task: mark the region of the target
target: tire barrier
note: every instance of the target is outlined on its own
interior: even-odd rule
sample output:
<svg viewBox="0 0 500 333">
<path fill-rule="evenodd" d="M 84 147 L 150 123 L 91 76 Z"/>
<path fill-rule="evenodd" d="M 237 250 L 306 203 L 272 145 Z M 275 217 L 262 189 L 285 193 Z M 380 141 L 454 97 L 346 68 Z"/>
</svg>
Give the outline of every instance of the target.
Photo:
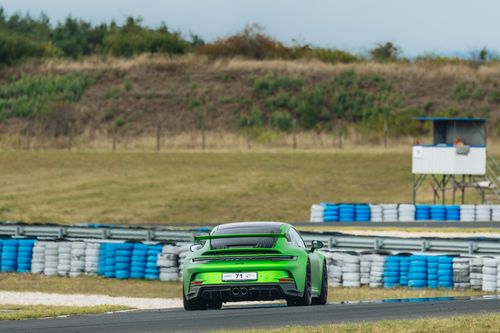
<svg viewBox="0 0 500 333">
<path fill-rule="evenodd" d="M 383 221 L 386 222 L 397 222 L 398 220 L 398 204 L 384 204 L 382 205 L 383 209 Z"/>
<path fill-rule="evenodd" d="M 144 244 L 140 243 L 135 243 L 132 253 L 130 271 L 130 277 L 134 279 L 144 279 L 145 275 L 147 260 L 147 256 L 148 246 Z"/>
<path fill-rule="evenodd" d="M 363 285 L 369 285 L 370 281 L 371 264 L 372 260 L 372 255 L 370 254 L 364 254 L 360 256 L 360 284 Z"/>
<path fill-rule="evenodd" d="M 434 221 L 445 221 L 446 219 L 446 207 L 443 205 L 435 205 L 430 207 L 431 220 Z"/>
<path fill-rule="evenodd" d="M 453 258 L 453 284 L 455 289 L 464 290 L 470 288 L 470 258 Z"/>
<path fill-rule="evenodd" d="M 460 206 L 454 205 L 446 205 L 445 208 L 446 216 L 446 220 L 449 221 L 460 221 Z"/>
<path fill-rule="evenodd" d="M 399 286 L 401 276 L 400 273 L 400 265 L 401 257 L 397 256 L 388 256 L 385 263 L 383 279 L 385 288 L 391 288 Z"/>
<path fill-rule="evenodd" d="M 383 286 L 383 282 L 385 266 L 386 256 L 380 255 L 373 255 L 370 270 L 370 282 L 369 284 L 370 288 L 379 288 Z"/>
<path fill-rule="evenodd" d="M 475 290 L 481 290 L 482 288 L 482 278 L 483 262 L 482 258 L 472 258 L 470 262 L 470 280 L 471 288 Z"/>
<path fill-rule="evenodd" d="M 339 207 L 339 221 L 342 222 L 351 222 L 356 220 L 355 217 L 355 205 L 351 204 L 340 204 Z"/>
<path fill-rule="evenodd" d="M 176 246 L 168 245 L 164 245 L 161 253 L 157 258 L 157 264 L 160 270 L 159 280 L 164 281 L 175 281 L 180 279 L 178 263 L 179 263 L 179 259 L 178 254 L 179 250 Z"/>
<path fill-rule="evenodd" d="M 75 277 L 85 274 L 121 279 L 144 279 L 170 281 L 182 279 L 183 262 L 190 249 L 190 244 L 169 245 L 132 242 L 66 241 L 38 241 L 27 239 L 0 239 L 0 267 L 1 271 Z M 331 287 L 342 287 L 355 288 L 366 284 L 373 288 L 394 288 L 398 287 L 425 288 L 448 288 L 481 290 L 493 292 L 500 291 L 500 257 L 489 256 L 429 255 L 404 253 L 400 254 L 383 254 L 351 251 L 347 252 L 323 250 L 328 266 L 328 282 Z"/>
<path fill-rule="evenodd" d="M 12 239 L 7 239 L 2 241 L 1 263 L 0 267 L 2 272 L 13 272 L 17 271 L 17 265 L 18 247 L 19 245 L 18 240 Z"/>
<path fill-rule="evenodd" d="M 343 257 L 342 274 L 342 287 L 360 287 L 360 257 L 352 255 L 347 255 Z"/>
<path fill-rule="evenodd" d="M 418 221 L 427 221 L 431 219 L 431 211 L 430 213 L 431 206 L 429 205 L 416 205 L 415 220 Z"/>
<path fill-rule="evenodd" d="M 439 284 L 439 257 L 437 256 L 431 256 L 427 257 L 427 287 L 430 288 L 437 288 Z"/>
<path fill-rule="evenodd" d="M 461 205 L 460 208 L 460 221 L 465 222 L 474 222 L 476 217 L 475 214 L 476 206 L 474 205 Z"/>
<path fill-rule="evenodd" d="M 71 257 L 72 247 L 71 242 L 59 242 L 58 245 L 58 262 L 57 271 L 58 275 L 62 276 L 66 276 L 70 274 L 69 273 L 71 269 Z"/>
<path fill-rule="evenodd" d="M 494 205 L 496 206 L 492 206 L 492 221 L 495 222 L 500 222 L 500 205 Z"/>
<path fill-rule="evenodd" d="M 500 205 L 434 205 L 392 204 L 357 204 L 339 203 L 341 204 L 322 202 L 324 203 L 312 205 L 310 213 L 310 222 L 401 222 L 428 221 L 438 221 L 487 222 L 491 221 L 500 222 Z"/>
<path fill-rule="evenodd" d="M 407 204 L 400 204 L 398 209 L 399 215 L 399 221 L 404 222 L 414 222 L 416 218 L 416 209 L 415 205 Z"/>
<path fill-rule="evenodd" d="M 497 291 L 498 271 L 498 263 L 499 263 L 497 258 L 483 258 L 483 264 L 482 279 L 483 277 L 482 286 L 482 290 L 487 291 Z"/>
<path fill-rule="evenodd" d="M 380 205 L 375 205 L 371 204 L 369 205 L 370 207 L 371 221 L 374 222 L 383 222 L 383 207 Z"/>
<path fill-rule="evenodd" d="M 453 286 L 453 258 L 448 256 L 440 256 L 438 260 L 438 287 L 443 288 L 452 288 Z"/>
<path fill-rule="evenodd" d="M 31 272 L 31 267 L 33 247 L 35 242 L 34 240 L 26 239 L 20 239 L 18 242 L 17 268 L 17 272 L 22 273 L 27 273 Z"/>
<path fill-rule="evenodd" d="M 334 252 L 330 251 L 322 251 L 326 258 L 328 267 L 328 281 L 330 287 L 356 287 L 368 284 L 371 288 L 392 288 L 401 287 L 420 288 L 471 289 L 489 291 L 500 291 L 500 259 L 495 257 L 460 256 L 409 254 L 392 254 L 388 255 L 347 252 Z"/>
<path fill-rule="evenodd" d="M 490 205 L 476 205 L 476 211 L 475 209 L 476 214 L 475 219 L 477 221 L 482 221 L 486 222 L 491 221 L 492 213 L 492 206 Z"/>
</svg>

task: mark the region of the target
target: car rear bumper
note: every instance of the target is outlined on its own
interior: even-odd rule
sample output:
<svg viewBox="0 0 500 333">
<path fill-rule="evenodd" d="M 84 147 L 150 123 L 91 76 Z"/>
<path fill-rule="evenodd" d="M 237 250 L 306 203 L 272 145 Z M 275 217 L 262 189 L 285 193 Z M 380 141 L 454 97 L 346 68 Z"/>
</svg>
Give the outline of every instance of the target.
<svg viewBox="0 0 500 333">
<path fill-rule="evenodd" d="M 254 283 L 252 284 L 231 284 L 217 285 L 191 286 L 189 293 L 185 296 L 188 300 L 196 298 L 206 301 L 220 301 L 227 302 L 250 301 L 258 301 L 284 299 L 291 297 L 303 296 L 301 292 L 297 290 L 294 283 L 275 283 L 269 284 L 265 283 Z"/>
</svg>

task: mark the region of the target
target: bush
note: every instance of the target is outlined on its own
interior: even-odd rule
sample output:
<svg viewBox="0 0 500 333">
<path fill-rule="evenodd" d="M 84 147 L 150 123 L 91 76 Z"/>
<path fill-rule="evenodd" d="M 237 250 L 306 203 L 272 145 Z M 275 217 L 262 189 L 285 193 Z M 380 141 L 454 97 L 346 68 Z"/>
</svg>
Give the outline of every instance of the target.
<svg viewBox="0 0 500 333">
<path fill-rule="evenodd" d="M 270 115 L 270 117 L 269 122 L 271 127 L 275 129 L 277 129 L 281 131 L 287 131 L 291 129 L 291 118 L 289 114 L 285 112 L 278 111 L 274 112 Z"/>
<path fill-rule="evenodd" d="M 35 41 L 20 35 L 3 32 L 0 31 L 0 64 L 10 64 L 18 60 L 26 58 L 31 58 L 53 56 L 57 54 L 56 49 L 49 43 L 44 43 Z"/>
<path fill-rule="evenodd" d="M 350 63 L 359 61 L 360 59 L 354 55 L 348 52 L 342 50 L 336 49 L 314 48 L 307 51 L 306 56 L 312 58 L 314 58 L 325 62 L 334 63 Z"/>
<path fill-rule="evenodd" d="M 18 80 L 6 85 L 0 86 L 0 119 L 8 119 L 14 117 L 29 117 L 42 112 L 50 103 L 57 102 L 74 102 L 79 100 L 91 81 L 84 75 L 68 75 L 64 76 L 56 75 L 49 75 L 47 76 L 37 76 L 33 77 L 27 76 L 23 77 Z"/>
<path fill-rule="evenodd" d="M 273 59 L 277 58 L 284 59 L 289 59 L 294 57 L 294 50 L 286 47 L 282 43 L 275 40 L 263 33 L 262 29 L 257 25 L 248 25 L 244 30 L 237 34 L 223 39 L 219 39 L 212 43 L 206 44 L 197 49 L 198 53 L 206 55 L 212 59 L 228 57 L 243 57 L 255 59 Z"/>
<path fill-rule="evenodd" d="M 254 82 L 254 89 L 259 92 L 269 93 L 267 94 L 273 93 L 279 90 L 290 90 L 300 88 L 304 85 L 303 79 L 284 77 L 266 77 L 258 79 Z"/>
<path fill-rule="evenodd" d="M 126 123 L 126 121 L 121 117 L 120 117 L 116 119 L 115 122 L 115 127 L 123 127 Z"/>
<path fill-rule="evenodd" d="M 124 87 L 127 92 L 130 92 L 131 91 L 133 87 L 132 82 L 128 79 L 124 81 Z"/>
<path fill-rule="evenodd" d="M 266 100 L 266 106 L 272 109 L 282 108 L 283 109 L 292 109 L 294 105 L 290 97 L 287 93 L 283 92 L 281 92 L 276 95 L 268 97 Z"/>
<path fill-rule="evenodd" d="M 325 107 L 326 95 L 325 89 L 321 87 L 316 87 L 314 88 L 305 90 L 301 95 L 299 100 L 298 107 L 299 120 L 302 127 L 306 129 L 311 129 L 315 127 L 319 122 L 323 121 L 327 121 L 331 120 L 331 115 Z"/>
<path fill-rule="evenodd" d="M 263 114 L 261 110 L 258 108 L 254 108 L 251 113 L 251 118 L 250 120 L 251 126 L 256 127 L 262 127 L 264 122 L 263 118 Z"/>
<path fill-rule="evenodd" d="M 465 100 L 470 98 L 474 95 L 475 89 L 475 85 L 472 83 L 459 83 L 454 86 L 452 92 L 452 97 L 455 99 L 460 101 Z"/>
<path fill-rule="evenodd" d="M 400 49 L 396 45 L 391 42 L 387 42 L 384 44 L 380 44 L 376 47 L 370 51 L 371 58 L 377 61 L 394 61 L 398 59 L 400 53 L 401 53 Z"/>
</svg>

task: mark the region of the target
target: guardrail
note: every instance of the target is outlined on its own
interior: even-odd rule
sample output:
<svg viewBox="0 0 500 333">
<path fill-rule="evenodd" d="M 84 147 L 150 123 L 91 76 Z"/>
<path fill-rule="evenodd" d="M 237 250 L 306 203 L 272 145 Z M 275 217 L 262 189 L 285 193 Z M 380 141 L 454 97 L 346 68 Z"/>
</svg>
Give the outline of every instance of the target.
<svg viewBox="0 0 500 333">
<path fill-rule="evenodd" d="M 191 231 L 176 231 L 164 229 L 144 228 L 110 227 L 78 226 L 46 226 L 32 225 L 10 224 L 2 224 L 0 227 L 0 236 L 22 237 L 33 237 L 47 239 L 79 238 L 84 239 L 119 240 L 153 241 L 164 242 L 193 242 L 195 233 Z"/>
<path fill-rule="evenodd" d="M 388 251 L 401 251 L 430 253 L 465 254 L 474 254 L 493 255 L 500 254 L 500 241 L 488 240 L 477 240 L 437 239 L 406 238 L 386 237 L 347 236 L 336 236 L 316 234 L 302 234 L 304 239 L 308 244 L 313 240 L 317 240 L 321 241 L 330 249 L 355 250 Z"/>
<path fill-rule="evenodd" d="M 500 254 L 500 240 L 484 239 L 433 239 L 411 238 L 383 237 L 352 236 L 335 233 L 334 235 L 321 233 L 302 233 L 304 239 L 308 244 L 313 240 L 322 241 L 329 249 L 353 250 L 390 251 L 427 252 L 455 254 L 470 254 L 495 255 Z M 0 224 L 0 236 L 21 237 L 30 237 L 42 239 L 63 239 L 67 238 L 80 239 L 120 240 L 137 241 L 154 241 L 167 243 L 184 242 L 193 242 L 195 235 L 206 234 L 206 231 L 185 231 L 171 230 L 164 228 L 139 228 L 120 226 L 113 227 L 44 225 L 14 224 Z"/>
</svg>

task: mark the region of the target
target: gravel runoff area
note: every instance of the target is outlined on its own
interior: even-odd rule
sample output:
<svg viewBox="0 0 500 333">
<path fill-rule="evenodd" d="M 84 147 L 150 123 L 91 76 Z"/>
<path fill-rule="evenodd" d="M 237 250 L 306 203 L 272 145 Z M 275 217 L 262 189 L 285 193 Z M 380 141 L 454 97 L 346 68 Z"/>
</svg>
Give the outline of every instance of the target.
<svg viewBox="0 0 500 333">
<path fill-rule="evenodd" d="M 36 292 L 20 292 L 0 291 L 0 304 L 19 305 L 40 305 L 63 306 L 83 306 L 112 305 L 118 305 L 138 309 L 156 309 L 177 308 L 182 307 L 182 299 L 150 298 L 122 297 L 113 297 L 105 295 L 60 294 Z"/>
</svg>

